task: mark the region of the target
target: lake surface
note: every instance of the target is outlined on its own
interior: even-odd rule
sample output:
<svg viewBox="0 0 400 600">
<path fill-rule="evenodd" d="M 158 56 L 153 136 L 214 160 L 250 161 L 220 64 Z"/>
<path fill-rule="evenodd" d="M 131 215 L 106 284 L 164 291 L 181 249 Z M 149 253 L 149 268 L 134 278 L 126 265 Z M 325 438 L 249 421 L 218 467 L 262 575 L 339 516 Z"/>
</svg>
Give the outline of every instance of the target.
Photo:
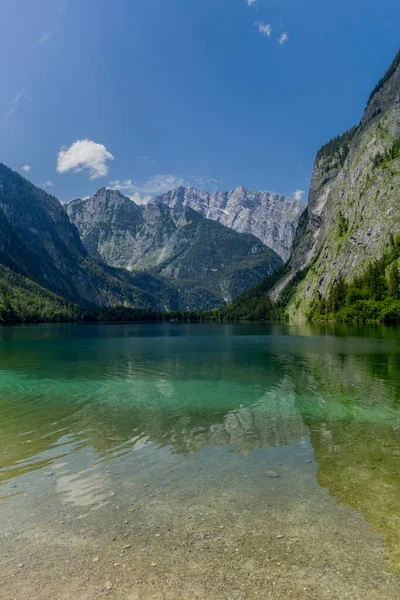
<svg viewBox="0 0 400 600">
<path fill-rule="evenodd" d="M 361 328 L 341 327 L 322 328 L 257 325 L 127 325 L 3 327 L 0 331 L 0 598 L 22 600 L 113 598 L 131 600 L 166 599 L 362 599 L 400 599 L 400 330 L 380 327 Z"/>
</svg>

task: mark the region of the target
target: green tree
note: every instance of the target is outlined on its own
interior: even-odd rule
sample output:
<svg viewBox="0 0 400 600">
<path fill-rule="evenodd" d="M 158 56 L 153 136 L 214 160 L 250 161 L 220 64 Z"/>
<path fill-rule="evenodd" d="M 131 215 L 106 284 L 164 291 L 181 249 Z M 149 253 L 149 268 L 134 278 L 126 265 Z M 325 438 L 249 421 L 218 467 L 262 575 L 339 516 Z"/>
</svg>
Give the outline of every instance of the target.
<svg viewBox="0 0 400 600">
<path fill-rule="evenodd" d="M 397 262 L 393 262 L 388 271 L 388 291 L 390 296 L 395 298 L 399 298 L 400 294 L 400 275 L 398 266 Z"/>
</svg>

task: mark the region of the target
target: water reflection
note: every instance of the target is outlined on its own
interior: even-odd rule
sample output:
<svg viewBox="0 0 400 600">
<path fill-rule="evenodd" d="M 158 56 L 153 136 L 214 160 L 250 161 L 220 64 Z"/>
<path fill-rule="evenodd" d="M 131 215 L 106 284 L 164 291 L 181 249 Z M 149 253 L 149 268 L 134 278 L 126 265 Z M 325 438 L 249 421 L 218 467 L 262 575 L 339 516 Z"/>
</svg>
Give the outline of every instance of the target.
<svg viewBox="0 0 400 600">
<path fill-rule="evenodd" d="M 395 375 L 399 362 L 399 355 L 395 353 L 379 356 L 368 353 L 364 356 L 311 356 L 306 359 L 307 366 L 298 380 L 297 407 L 310 431 L 311 441 L 318 464 L 317 480 L 320 485 L 329 489 L 330 493 L 339 498 L 340 502 L 358 510 L 377 532 L 382 534 L 385 548 L 393 570 L 400 571 L 400 421 L 398 381 Z M 305 387 L 313 391 L 311 395 L 305 393 Z"/>
<path fill-rule="evenodd" d="M 259 449 L 293 446 L 309 435 L 318 465 L 317 482 L 342 502 L 358 510 L 382 536 L 392 569 L 400 570 L 400 385 L 397 375 L 400 367 L 400 345 L 393 329 L 304 328 L 297 330 L 273 327 L 163 326 L 97 326 L 82 328 L 10 328 L 2 331 L 0 346 L 0 483 L 15 482 L 24 474 L 57 469 L 56 490 L 65 501 L 81 507 L 107 502 L 112 492 L 105 472 L 100 467 L 104 462 L 129 459 L 135 450 L 144 462 L 161 460 L 158 448 L 165 448 L 179 456 L 187 456 L 206 448 L 232 446 L 232 451 L 246 456 Z M 16 490 L 7 488 L 6 497 Z"/>
</svg>

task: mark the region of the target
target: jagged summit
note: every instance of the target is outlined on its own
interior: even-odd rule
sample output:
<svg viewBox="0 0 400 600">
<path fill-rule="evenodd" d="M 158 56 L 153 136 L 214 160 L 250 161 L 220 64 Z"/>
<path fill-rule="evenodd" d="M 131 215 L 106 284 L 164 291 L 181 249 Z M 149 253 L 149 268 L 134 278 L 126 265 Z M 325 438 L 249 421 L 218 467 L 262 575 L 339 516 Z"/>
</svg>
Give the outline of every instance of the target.
<svg viewBox="0 0 400 600">
<path fill-rule="evenodd" d="M 190 186 L 182 186 L 155 198 L 152 202 L 166 204 L 171 207 L 190 207 L 209 219 L 217 221 L 241 233 L 248 233 L 256 236 L 266 245 L 274 250 L 284 261 L 288 258 L 299 218 L 306 206 L 303 202 L 270 192 L 258 191 L 253 191 L 241 186 L 229 191 L 218 191 L 214 192 L 200 191 Z"/>
<path fill-rule="evenodd" d="M 288 258 L 299 218 L 306 206 L 303 202 L 270 191 L 253 191 L 241 185 L 229 191 L 221 191 L 209 192 L 205 190 L 199 190 L 190 185 L 183 185 L 172 190 L 151 200 L 147 205 L 165 204 L 174 209 L 190 208 L 207 218 L 218 222 L 240 233 L 247 233 L 255 236 L 267 246 L 273 249 L 285 262 Z M 133 211 L 126 203 L 130 203 L 139 210 L 140 206 L 119 191 L 101 187 L 90 199 L 90 205 L 94 208 L 96 204 L 121 204 L 119 210 Z M 70 212 L 77 201 L 69 202 Z"/>
<path fill-rule="evenodd" d="M 192 296 L 194 305 L 201 308 L 218 306 L 228 301 L 281 266 L 282 262 L 277 254 L 252 235 L 241 234 L 218 223 L 208 219 L 185 203 L 189 193 L 188 188 L 179 188 L 174 192 L 177 202 L 170 206 L 157 200 L 144 205 L 138 205 L 118 191 L 101 188 L 91 199 L 70 202 L 66 208 L 71 221 L 77 228 L 86 249 L 92 257 L 105 261 L 109 265 L 130 270 L 145 269 L 155 275 L 179 281 L 179 287 L 194 286 Z"/>
</svg>

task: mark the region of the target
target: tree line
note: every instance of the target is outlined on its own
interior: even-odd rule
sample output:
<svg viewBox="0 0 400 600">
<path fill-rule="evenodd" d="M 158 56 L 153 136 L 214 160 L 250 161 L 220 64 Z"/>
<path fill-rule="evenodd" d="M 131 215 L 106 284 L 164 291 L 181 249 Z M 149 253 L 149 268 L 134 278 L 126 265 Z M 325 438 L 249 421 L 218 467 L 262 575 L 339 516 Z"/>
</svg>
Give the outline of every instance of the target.
<svg viewBox="0 0 400 600">
<path fill-rule="evenodd" d="M 364 271 L 351 282 L 346 282 L 341 278 L 334 283 L 326 297 L 319 296 L 312 305 L 308 313 L 309 320 L 316 321 L 359 322 L 375 321 L 391 323 L 400 321 L 400 235 L 395 239 L 391 238 L 391 247 L 382 258 L 371 263 Z"/>
</svg>

